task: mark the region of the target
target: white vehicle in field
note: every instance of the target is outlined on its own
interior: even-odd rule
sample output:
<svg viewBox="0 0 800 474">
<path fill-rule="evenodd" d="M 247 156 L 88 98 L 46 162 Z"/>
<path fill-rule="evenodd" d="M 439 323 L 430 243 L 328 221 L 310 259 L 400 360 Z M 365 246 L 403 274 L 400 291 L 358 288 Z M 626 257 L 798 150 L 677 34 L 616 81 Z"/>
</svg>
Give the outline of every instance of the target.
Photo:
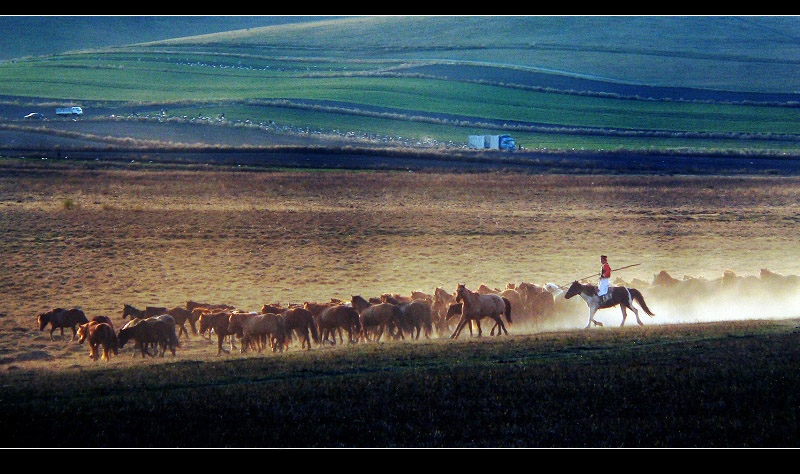
<svg viewBox="0 0 800 474">
<path fill-rule="evenodd" d="M 509 135 L 469 135 L 468 148 L 473 149 L 481 149 L 504 150 L 512 151 L 516 149 L 515 140 Z"/>
<path fill-rule="evenodd" d="M 34 113 L 30 113 L 24 116 L 23 119 L 28 120 L 41 120 L 44 118 L 43 114 L 35 112 Z"/>
<path fill-rule="evenodd" d="M 55 113 L 59 116 L 75 116 L 82 115 L 83 111 L 81 107 L 75 106 L 71 106 L 73 107 L 68 107 L 56 108 Z"/>
</svg>

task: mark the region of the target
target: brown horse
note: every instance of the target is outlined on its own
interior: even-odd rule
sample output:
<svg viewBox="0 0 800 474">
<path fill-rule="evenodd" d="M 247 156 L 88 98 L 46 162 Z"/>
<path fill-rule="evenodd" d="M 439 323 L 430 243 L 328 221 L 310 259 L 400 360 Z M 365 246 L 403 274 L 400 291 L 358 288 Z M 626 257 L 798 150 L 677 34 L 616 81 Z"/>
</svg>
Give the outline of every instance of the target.
<svg viewBox="0 0 800 474">
<path fill-rule="evenodd" d="M 160 314 L 162 315 L 147 318 L 148 321 L 154 321 L 159 323 L 159 329 L 163 331 L 165 335 L 165 341 L 161 344 L 162 348 L 161 356 L 163 357 L 166 348 L 170 348 L 173 356 L 177 355 L 175 349 L 180 347 L 180 342 L 176 334 L 176 323 L 174 318 L 168 314 Z"/>
<path fill-rule="evenodd" d="M 228 311 L 202 312 L 199 317 L 199 331 L 201 334 L 213 329 L 218 338 L 218 355 L 223 352 L 226 353 L 230 353 L 222 347 L 225 337 L 229 335 L 228 329 L 230 312 Z M 234 339 L 231 335 L 230 343 L 232 351 L 236 349 Z"/>
<path fill-rule="evenodd" d="M 507 330 L 503 324 L 501 316 L 505 315 L 506 320 L 511 324 L 511 305 L 508 300 L 496 294 L 488 294 L 484 295 L 468 290 L 463 284 L 459 284 L 456 293 L 456 302 L 463 302 L 461 318 L 455 331 L 450 337 L 454 339 L 457 338 L 464 326 L 471 321 L 489 317 L 495 320 L 499 327 L 498 336 L 504 331 L 508 334 Z M 482 335 L 479 325 L 479 337 Z"/>
<path fill-rule="evenodd" d="M 401 309 L 403 317 L 403 330 L 409 330 L 412 339 L 418 340 L 421 332 L 424 330 L 426 338 L 430 338 L 432 331 L 432 317 L 430 304 L 423 300 L 414 300 L 409 303 L 401 303 L 392 297 L 387 295 L 382 295 L 382 302 L 396 305 Z M 416 329 L 416 336 L 413 334 Z"/>
<path fill-rule="evenodd" d="M 445 319 L 448 323 L 453 317 L 458 316 L 459 321 L 462 313 L 463 303 L 452 303 L 448 305 L 447 313 Z M 469 329 L 471 338 L 473 335 L 473 330 L 472 325 L 475 324 L 478 329 L 480 335 L 482 332 L 480 324 L 480 320 L 472 320 L 467 326 Z M 497 326 L 496 323 L 492 330 L 492 336 L 494 330 Z"/>
<path fill-rule="evenodd" d="M 148 306 L 145 310 L 140 310 L 132 306 L 133 305 L 124 304 L 122 315 L 122 319 L 125 320 L 128 316 L 132 319 L 142 319 L 151 317 L 156 316 L 167 313 L 167 307 L 152 307 Z"/>
<path fill-rule="evenodd" d="M 301 349 L 306 347 L 310 350 L 312 348 L 311 341 L 312 336 L 316 344 L 320 344 L 320 339 L 317 327 L 311 312 L 301 307 L 296 307 L 285 311 L 281 314 L 285 322 L 286 338 L 287 346 L 291 339 L 292 332 L 296 332 L 301 341 Z"/>
<path fill-rule="evenodd" d="M 404 317 L 401 309 L 396 305 L 389 303 L 371 304 L 359 295 L 351 296 L 351 303 L 354 309 L 359 313 L 362 329 L 362 333 L 366 341 L 369 341 L 369 330 L 377 331 L 376 342 L 379 342 L 384 330 L 388 329 L 389 334 L 394 336 L 394 328 L 400 328 L 399 337 L 403 338 L 402 328 Z"/>
<path fill-rule="evenodd" d="M 162 314 L 168 314 L 174 318 L 178 331 L 178 339 L 182 333 L 188 340 L 188 332 L 185 327 L 185 323 L 188 321 L 193 332 L 196 336 L 197 332 L 195 323 L 197 319 L 194 317 L 192 312 L 182 307 L 175 307 L 166 311 Z"/>
<path fill-rule="evenodd" d="M 213 304 L 196 302 L 189 300 L 186 304 L 186 308 L 188 311 L 192 311 L 196 308 L 201 308 L 213 310 L 224 311 L 234 310 L 236 308 L 230 305 L 224 304 Z"/>
<path fill-rule="evenodd" d="M 103 316 L 95 318 L 89 322 L 80 326 L 78 330 L 78 343 L 81 344 L 88 339 L 90 348 L 90 357 L 93 361 L 98 359 L 97 350 L 101 344 L 103 347 L 103 358 L 108 362 L 110 352 L 113 351 L 115 355 L 118 355 L 118 340 L 113 328 L 110 323 L 102 322 L 98 322 L 97 318 L 107 318 Z"/>
<path fill-rule="evenodd" d="M 287 309 L 279 304 L 264 304 L 261 309 L 261 313 L 264 314 L 271 313 L 276 314 L 280 314 Z"/>
<path fill-rule="evenodd" d="M 623 326 L 627 316 L 626 309 L 630 309 L 634 312 L 638 324 L 643 327 L 643 324 L 639 317 L 638 310 L 631 305 L 635 300 L 649 316 L 653 317 L 654 315 L 647 306 L 641 293 L 637 290 L 633 288 L 627 288 L 622 286 L 610 287 L 605 299 L 597 294 L 598 288 L 592 285 L 584 285 L 575 280 L 565 294 L 565 298 L 569 299 L 576 295 L 580 295 L 589 308 L 589 319 L 585 328 L 588 329 L 592 323 L 602 326 L 602 323 L 593 320 L 595 312 L 599 309 L 610 308 L 619 304 L 622 312 L 622 320 L 621 327 Z"/>
<path fill-rule="evenodd" d="M 285 327 L 283 319 L 279 316 L 273 313 L 262 314 L 258 313 L 250 313 L 232 312 L 229 317 L 228 333 L 232 335 L 238 335 L 241 339 L 241 352 L 243 353 L 253 344 L 260 353 L 266 345 L 268 340 L 274 352 L 278 350 L 283 351 L 285 338 Z"/>
<path fill-rule="evenodd" d="M 449 331 L 448 311 L 450 304 L 455 303 L 455 297 L 441 288 L 437 287 L 434 292 L 433 302 L 431 306 L 433 322 L 440 337 Z"/>
<path fill-rule="evenodd" d="M 55 308 L 55 309 L 39 315 L 38 320 L 39 330 L 42 331 L 49 324 L 51 325 L 50 336 L 51 341 L 54 341 L 53 332 L 60 327 L 62 340 L 64 336 L 64 328 L 71 328 L 73 332 L 72 340 L 76 340 L 77 326 L 84 324 L 89 322 L 82 310 L 75 308 L 68 310 L 61 308 Z"/>
<path fill-rule="evenodd" d="M 347 331 L 350 343 L 356 343 L 361 332 L 362 328 L 358 312 L 354 308 L 344 305 L 334 305 L 322 310 L 317 318 L 317 324 L 319 328 L 321 340 L 336 344 L 336 336 L 337 330 L 339 335 L 340 343 L 343 344 L 342 330 Z M 331 332 L 333 335 L 333 340 L 328 339 Z"/>
<path fill-rule="evenodd" d="M 527 316 L 536 322 L 551 318 L 555 313 L 555 304 L 554 295 L 544 287 L 540 287 L 534 284 L 523 282 L 519 286 L 517 290 L 521 297 L 521 303 Z"/>
<path fill-rule="evenodd" d="M 340 305 L 341 303 L 330 302 L 326 303 L 304 302 L 302 307 L 310 312 L 316 320 L 324 310 L 334 306 Z"/>
<path fill-rule="evenodd" d="M 147 346 L 153 344 L 161 347 L 162 349 L 160 356 L 163 357 L 167 348 L 171 346 L 173 356 L 175 355 L 174 344 L 177 339 L 175 334 L 174 321 L 171 326 L 167 320 L 156 318 L 148 318 L 146 319 L 136 318 L 124 326 L 119 332 L 117 336 L 120 349 L 129 341 L 135 340 L 135 348 L 141 352 L 143 359 L 146 354 L 152 357 L 156 357 L 147 350 Z M 133 351 L 133 358 L 136 354 L 136 350 Z"/>
<path fill-rule="evenodd" d="M 433 296 L 420 291 L 412 291 L 411 296 L 412 301 L 415 300 L 419 300 L 426 301 L 429 305 L 432 304 L 433 300 Z"/>
</svg>

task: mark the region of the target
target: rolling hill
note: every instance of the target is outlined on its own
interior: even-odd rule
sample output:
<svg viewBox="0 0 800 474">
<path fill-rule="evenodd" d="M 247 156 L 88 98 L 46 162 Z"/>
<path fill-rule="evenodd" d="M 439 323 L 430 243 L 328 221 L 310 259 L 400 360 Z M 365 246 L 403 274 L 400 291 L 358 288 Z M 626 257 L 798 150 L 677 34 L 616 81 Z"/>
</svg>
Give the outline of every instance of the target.
<svg viewBox="0 0 800 474">
<path fill-rule="evenodd" d="M 202 131 L 209 125 L 257 127 L 266 133 L 296 133 L 368 143 L 440 148 L 465 147 L 466 135 L 478 133 L 511 133 L 524 148 L 541 152 L 570 150 L 702 153 L 739 153 L 788 156 L 800 155 L 800 73 L 800 62 L 795 55 L 800 37 L 800 19 L 793 17 L 360 17 L 291 22 L 125 45 L 0 62 L 0 93 L 7 103 L 0 116 L 12 122 L 21 120 L 21 111 L 41 110 L 52 116 L 52 103 L 79 103 L 87 110 L 80 126 L 61 121 L 56 128 L 73 128 L 83 139 L 98 140 L 91 124 L 129 119 L 149 123 L 161 142 L 171 120 L 198 124 L 195 141 L 182 134 L 180 143 L 217 144 Z M 105 137 L 125 138 L 125 126 Z M 35 127 L 55 128 L 53 121 Z"/>
</svg>

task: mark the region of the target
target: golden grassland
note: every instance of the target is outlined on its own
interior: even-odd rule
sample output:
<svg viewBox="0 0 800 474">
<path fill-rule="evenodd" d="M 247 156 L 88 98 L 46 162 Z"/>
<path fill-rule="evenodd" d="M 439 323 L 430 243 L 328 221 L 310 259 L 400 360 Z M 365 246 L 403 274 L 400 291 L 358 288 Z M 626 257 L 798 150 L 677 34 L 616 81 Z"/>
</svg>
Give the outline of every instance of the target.
<svg viewBox="0 0 800 474">
<path fill-rule="evenodd" d="M 507 173 L 427 173 L 315 171 L 236 171 L 224 168 L 161 168 L 99 169 L 8 160 L 0 164 L 0 417 L 2 446 L 93 447 L 150 447 L 613 446 L 721 447 L 798 445 L 798 314 L 791 308 L 752 307 L 751 320 L 739 320 L 735 302 L 719 306 L 701 323 L 643 292 L 656 316 L 620 329 L 618 310 L 601 311 L 597 317 L 607 326 L 584 331 L 585 310 L 538 327 L 510 326 L 510 336 L 372 343 L 266 353 L 216 355 L 216 346 L 195 335 L 183 340 L 176 358 L 132 359 L 129 345 L 109 361 L 91 362 L 87 347 L 36 330 L 35 315 L 53 306 L 81 306 L 88 316 L 109 315 L 119 328 L 122 304 L 180 306 L 189 299 L 230 304 L 257 311 L 264 302 L 286 303 L 415 290 L 454 289 L 457 283 L 503 287 L 507 282 L 564 283 L 595 272 L 599 253 L 608 253 L 614 266 L 643 262 L 618 277 L 650 281 L 656 272 L 717 278 L 725 268 L 749 276 L 763 268 L 796 275 L 799 178 L 588 176 L 543 176 Z"/>
<path fill-rule="evenodd" d="M 800 273 L 795 255 L 799 247 L 796 228 L 800 213 L 800 178 L 591 176 L 542 176 L 508 173 L 412 173 L 400 172 L 176 170 L 141 169 L 92 170 L 8 161 L 0 170 L 0 314 L 0 368 L 59 368 L 90 365 L 87 348 L 65 341 L 50 342 L 48 333 L 35 330 L 36 315 L 52 307 L 81 307 L 88 316 L 108 315 L 119 325 L 122 305 L 181 307 L 189 300 L 228 303 L 247 310 L 258 310 L 264 302 L 299 303 L 389 292 L 407 294 L 416 289 L 430 293 L 438 286 L 452 292 L 458 283 L 504 288 L 507 282 L 564 283 L 597 271 L 599 253 L 608 254 L 614 266 L 642 262 L 641 266 L 617 275 L 629 281 L 637 277 L 648 282 L 662 269 L 679 278 L 685 275 L 718 278 L 726 268 L 740 275 L 757 274 L 761 267 L 786 274 Z M 185 343 L 180 358 L 215 358 L 215 348 L 195 336 Z M 551 329 L 574 329 L 586 324 L 583 312 Z M 616 309 L 606 317 L 615 326 L 620 320 Z M 130 364 L 128 356 L 111 359 L 113 364 Z M 670 322 L 657 318 L 645 320 L 646 324 Z"/>
</svg>

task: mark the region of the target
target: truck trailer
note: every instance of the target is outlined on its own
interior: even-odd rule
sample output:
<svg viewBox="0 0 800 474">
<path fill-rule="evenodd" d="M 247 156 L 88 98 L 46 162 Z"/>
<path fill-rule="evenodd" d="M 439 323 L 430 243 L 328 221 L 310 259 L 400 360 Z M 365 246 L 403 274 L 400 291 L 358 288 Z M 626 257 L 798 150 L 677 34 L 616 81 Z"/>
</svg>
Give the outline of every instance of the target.
<svg viewBox="0 0 800 474">
<path fill-rule="evenodd" d="M 470 135 L 468 141 L 468 148 L 473 149 L 481 149 L 504 150 L 512 151 L 516 149 L 515 140 L 509 135 Z"/>
<path fill-rule="evenodd" d="M 61 116 L 75 116 L 83 114 L 82 108 L 77 106 L 69 107 L 55 108 L 56 115 Z"/>
</svg>

